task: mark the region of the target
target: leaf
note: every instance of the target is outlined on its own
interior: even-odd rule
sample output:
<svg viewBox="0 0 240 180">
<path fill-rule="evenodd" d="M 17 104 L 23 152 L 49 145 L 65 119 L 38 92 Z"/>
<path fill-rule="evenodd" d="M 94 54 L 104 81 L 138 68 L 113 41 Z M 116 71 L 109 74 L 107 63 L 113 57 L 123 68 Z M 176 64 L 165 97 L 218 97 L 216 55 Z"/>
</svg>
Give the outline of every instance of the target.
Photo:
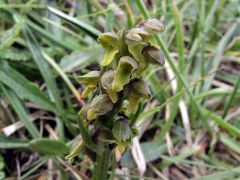
<svg viewBox="0 0 240 180">
<path fill-rule="evenodd" d="M 1 49 L 0 52 L 0 58 L 5 59 L 16 61 L 27 61 L 31 59 L 31 53 L 30 55 L 29 51 L 23 50 L 13 49 L 13 48 L 11 49 Z"/>
<path fill-rule="evenodd" d="M 40 106 L 41 108 L 49 110 L 53 112 L 57 112 L 56 108 L 52 102 L 49 99 L 37 86 L 30 82 L 23 76 L 8 65 L 8 63 L 4 61 L 0 61 L 0 81 L 6 85 L 10 88 L 22 99 L 27 99 Z"/>
<path fill-rule="evenodd" d="M 17 139 L 7 138 L 6 137 L 2 135 L 2 137 L 0 134 L 0 149 L 13 149 L 28 148 L 28 142 Z"/>
<path fill-rule="evenodd" d="M 222 132 L 220 135 L 220 141 L 224 144 L 230 148 L 234 151 L 240 154 L 240 150 L 239 148 L 240 144 L 235 140 L 231 137 L 227 136 L 229 135 L 224 135 Z"/>
<path fill-rule="evenodd" d="M 87 24 L 77 19 L 62 12 L 52 7 L 48 7 L 48 10 L 65 20 L 72 23 L 76 25 L 85 31 L 89 34 L 96 38 L 97 37 L 99 36 L 101 32 L 95 28 L 90 25 Z"/>
<path fill-rule="evenodd" d="M 159 158 L 162 154 L 166 152 L 167 150 L 166 144 L 161 143 L 157 140 L 155 140 L 153 141 L 141 143 L 141 149 L 144 155 L 144 160 L 145 158 L 146 162 L 150 162 L 155 160 Z M 131 152 L 130 150 L 127 150 L 123 155 L 120 162 L 121 166 L 128 167 L 135 167 L 135 163 L 132 157 Z"/>
<path fill-rule="evenodd" d="M 66 154 L 70 152 L 70 148 L 64 143 L 61 141 L 57 140 L 53 140 L 45 138 L 37 138 L 39 139 L 35 139 L 29 142 L 29 147 L 33 150 L 41 154 L 50 155 L 62 155 Z"/>
<path fill-rule="evenodd" d="M 20 101 L 18 99 L 14 92 L 12 92 L 9 88 L 5 87 L 4 86 L 0 84 L 0 86 L 2 90 L 8 99 L 12 106 L 15 111 L 26 128 L 29 132 L 33 138 L 37 138 L 41 136 L 40 135 L 36 127 L 30 120 L 29 115 L 28 115 Z"/>
<path fill-rule="evenodd" d="M 61 59 L 60 64 L 61 69 L 65 72 L 69 72 L 73 70 L 75 68 L 79 67 L 83 68 L 92 63 L 97 59 L 97 55 L 101 54 L 102 51 L 98 48 L 93 48 L 93 49 L 81 51 L 75 51 L 69 55 L 65 56 Z"/>
<path fill-rule="evenodd" d="M 50 95 L 50 97 L 52 97 L 54 102 L 56 103 L 56 106 L 59 112 L 63 112 L 61 99 L 59 91 L 53 75 L 51 70 L 49 66 L 41 52 L 40 48 L 37 43 L 30 31 L 29 32 L 25 26 L 23 28 L 23 32 L 27 42 L 29 48 L 34 58 L 34 60 L 39 68 L 40 71 L 44 79 Z"/>
<path fill-rule="evenodd" d="M 236 127 L 230 124 L 223 119 L 219 116 L 213 113 L 205 108 L 202 107 L 201 109 L 201 113 L 205 115 L 205 118 L 208 118 L 213 121 L 221 127 L 225 129 L 230 133 L 233 135 L 238 136 L 236 137 L 240 137 L 240 129 L 239 129 Z"/>
<path fill-rule="evenodd" d="M 18 36 L 22 28 L 22 22 L 18 22 L 20 23 L 17 23 L 10 29 L 6 31 L 0 32 L 0 50 L 6 48 L 10 47 L 15 41 L 17 36 Z"/>
<path fill-rule="evenodd" d="M 113 81 L 112 86 L 112 90 L 118 92 L 122 90 L 124 85 L 125 85 L 130 82 L 130 78 L 134 70 L 135 71 L 138 67 L 138 63 L 132 58 L 128 56 L 123 56 L 125 57 L 121 57 L 121 59 L 119 61 L 118 65 Z"/>
<path fill-rule="evenodd" d="M 77 119 L 81 135 L 85 145 L 91 150 L 97 154 L 102 154 L 103 150 L 100 146 L 99 148 L 96 144 L 95 145 L 91 138 L 89 134 L 88 130 L 83 124 L 83 119 L 81 119 L 81 115 L 79 114 L 78 113 L 78 117 Z"/>
</svg>

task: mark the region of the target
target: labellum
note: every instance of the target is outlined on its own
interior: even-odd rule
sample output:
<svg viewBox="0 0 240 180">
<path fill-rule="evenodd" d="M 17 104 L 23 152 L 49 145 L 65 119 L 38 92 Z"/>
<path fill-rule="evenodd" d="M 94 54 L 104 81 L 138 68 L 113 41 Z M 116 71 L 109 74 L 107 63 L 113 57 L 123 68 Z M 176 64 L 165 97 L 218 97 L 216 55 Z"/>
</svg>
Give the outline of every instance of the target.
<svg viewBox="0 0 240 180">
<path fill-rule="evenodd" d="M 132 58 L 128 56 L 123 56 L 119 61 L 117 69 L 113 80 L 112 87 L 113 91 L 117 91 L 117 92 L 121 91 L 126 84 L 129 83 L 130 79 L 131 76 L 134 71 L 138 68 L 138 64 L 137 61 Z"/>
</svg>

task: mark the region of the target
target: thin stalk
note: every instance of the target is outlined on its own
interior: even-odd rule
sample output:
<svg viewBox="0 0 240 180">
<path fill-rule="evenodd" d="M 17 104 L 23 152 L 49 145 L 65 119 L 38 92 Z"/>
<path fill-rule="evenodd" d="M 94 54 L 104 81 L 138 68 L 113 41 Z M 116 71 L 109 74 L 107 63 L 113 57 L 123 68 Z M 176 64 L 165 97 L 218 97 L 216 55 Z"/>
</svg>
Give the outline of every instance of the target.
<svg viewBox="0 0 240 180">
<path fill-rule="evenodd" d="M 66 75 L 61 69 L 55 61 L 49 56 L 44 52 L 42 50 L 42 53 L 44 57 L 48 62 L 59 74 L 65 82 L 76 98 L 82 107 L 85 104 L 83 100 L 82 101 L 81 97 L 79 93 L 72 83 Z"/>
<path fill-rule="evenodd" d="M 225 118 L 230 108 L 234 98 L 236 96 L 240 83 L 240 77 L 239 77 L 233 91 L 227 104 L 224 110 L 223 116 L 221 117 Z"/>
<path fill-rule="evenodd" d="M 109 150 L 105 150 L 102 155 L 97 155 L 97 161 L 96 161 L 93 173 L 93 178 L 91 179 L 96 180 L 103 180 L 107 179 L 108 171 L 111 158 L 111 151 Z"/>
</svg>

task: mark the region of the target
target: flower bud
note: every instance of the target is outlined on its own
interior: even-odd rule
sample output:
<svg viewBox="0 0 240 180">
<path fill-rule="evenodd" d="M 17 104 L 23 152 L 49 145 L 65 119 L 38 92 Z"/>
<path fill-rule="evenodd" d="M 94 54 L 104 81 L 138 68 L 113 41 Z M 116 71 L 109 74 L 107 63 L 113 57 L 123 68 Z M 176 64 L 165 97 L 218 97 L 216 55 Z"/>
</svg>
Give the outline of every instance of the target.
<svg viewBox="0 0 240 180">
<path fill-rule="evenodd" d="M 133 89 L 135 94 L 140 97 L 147 98 L 145 99 L 151 98 L 151 92 L 147 84 L 141 79 L 133 79 L 131 83 L 131 85 Z"/>
<path fill-rule="evenodd" d="M 95 129 L 94 133 L 92 135 L 93 142 L 98 145 L 104 144 L 105 145 L 112 144 L 113 142 L 113 136 L 110 130 L 104 127 L 97 127 L 99 128 Z"/>
<path fill-rule="evenodd" d="M 119 119 L 121 120 L 117 120 L 114 124 L 112 131 L 113 134 L 115 138 L 119 141 L 126 141 L 130 139 L 132 135 L 130 126 L 129 125 L 127 121 L 128 120 Z"/>
<path fill-rule="evenodd" d="M 110 111 L 111 109 L 112 111 L 113 105 L 113 104 L 109 97 L 105 94 L 101 94 L 103 95 L 99 95 L 94 98 L 89 106 L 89 109 L 87 113 L 87 119 L 90 120 L 96 119 L 99 115 L 103 115 Z"/>
<path fill-rule="evenodd" d="M 126 39 L 128 40 L 135 41 L 139 42 L 142 41 L 142 37 L 147 36 L 150 34 L 142 28 L 134 28 L 130 30 L 129 30 L 127 34 L 126 35 Z"/>
<path fill-rule="evenodd" d="M 165 29 L 164 25 L 157 19 L 150 19 L 146 20 L 141 23 L 140 22 L 139 28 L 143 28 L 145 30 L 149 33 L 153 34 L 161 32 L 163 32 Z"/>
<path fill-rule="evenodd" d="M 164 65 L 165 61 L 165 58 L 163 53 L 161 49 L 157 47 L 153 46 L 148 46 L 144 47 L 144 48 L 142 52 L 146 60 L 150 62 L 152 64 L 160 65 Z"/>
<path fill-rule="evenodd" d="M 113 103 L 116 103 L 118 99 L 117 94 L 117 92 L 112 90 L 112 84 L 114 77 L 115 74 L 113 70 L 112 71 L 111 69 L 107 71 L 102 75 L 101 80 L 101 84 L 102 86 L 106 91 Z"/>
</svg>

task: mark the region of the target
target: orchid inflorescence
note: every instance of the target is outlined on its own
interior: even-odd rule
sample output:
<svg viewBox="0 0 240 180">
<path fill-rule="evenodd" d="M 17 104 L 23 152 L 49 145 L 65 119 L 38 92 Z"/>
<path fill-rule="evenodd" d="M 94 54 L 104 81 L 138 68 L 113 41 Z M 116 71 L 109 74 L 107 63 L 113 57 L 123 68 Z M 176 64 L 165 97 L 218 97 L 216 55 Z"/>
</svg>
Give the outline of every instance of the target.
<svg viewBox="0 0 240 180">
<path fill-rule="evenodd" d="M 150 19 L 143 21 L 135 27 L 127 31 L 121 30 L 116 34 L 111 32 L 103 33 L 98 37 L 98 41 L 105 50 L 103 58 L 101 62 L 102 67 L 100 71 L 91 71 L 84 75 L 75 77 L 78 82 L 86 85 L 86 87 L 82 94 L 82 98 L 87 98 L 91 93 L 92 100 L 81 109 L 79 113 L 79 124 L 84 143 L 85 152 L 94 160 L 94 154 L 101 152 L 101 149 L 114 149 L 119 154 L 123 153 L 125 149 L 131 142 L 132 137 L 136 134 L 136 130 L 132 127 L 133 123 L 131 123 L 135 114 L 139 113 L 140 102 L 151 97 L 150 89 L 142 77 L 144 72 L 150 64 L 160 65 L 164 65 L 164 56 L 160 48 L 153 44 L 152 40 L 153 36 L 160 32 L 164 31 L 164 26 L 158 19 Z"/>
</svg>

